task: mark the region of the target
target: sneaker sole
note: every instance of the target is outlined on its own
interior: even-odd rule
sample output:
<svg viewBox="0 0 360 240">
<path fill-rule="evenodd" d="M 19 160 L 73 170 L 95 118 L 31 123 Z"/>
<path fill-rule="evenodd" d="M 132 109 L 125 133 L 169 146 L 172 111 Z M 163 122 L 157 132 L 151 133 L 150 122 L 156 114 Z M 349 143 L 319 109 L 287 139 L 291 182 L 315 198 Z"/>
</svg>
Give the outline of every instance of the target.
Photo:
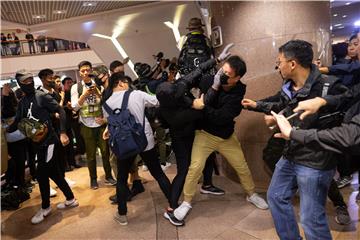
<svg viewBox="0 0 360 240">
<path fill-rule="evenodd" d="M 117 184 L 115 183 L 105 182 L 104 184 L 108 186 L 115 186 Z"/>
<path fill-rule="evenodd" d="M 217 193 L 205 190 L 201 189 L 200 188 L 200 193 L 203 194 L 208 194 L 220 196 L 218 195 L 223 195 L 226 193 Z"/>
<path fill-rule="evenodd" d="M 121 225 L 124 226 L 128 225 L 128 222 L 120 222 L 120 220 L 114 217 L 114 220 Z"/>
<path fill-rule="evenodd" d="M 166 211 L 163 215 L 165 219 L 169 220 L 172 225 L 177 226 L 184 226 L 184 224 L 180 224 L 172 221 L 172 220 L 168 215 Z"/>
<path fill-rule="evenodd" d="M 256 204 L 252 202 L 248 199 L 248 197 L 245 199 L 250 203 L 257 207 L 258 209 L 265 210 L 269 209 L 269 207 L 263 207 Z"/>
<path fill-rule="evenodd" d="M 343 188 L 351 184 L 351 182 L 345 184 L 341 184 L 337 186 L 339 190 L 340 189 Z"/>
<path fill-rule="evenodd" d="M 351 220 L 348 221 L 350 222 L 342 223 L 339 221 L 337 216 L 335 216 L 335 220 L 337 224 L 342 225 L 349 225 L 351 222 Z"/>
</svg>

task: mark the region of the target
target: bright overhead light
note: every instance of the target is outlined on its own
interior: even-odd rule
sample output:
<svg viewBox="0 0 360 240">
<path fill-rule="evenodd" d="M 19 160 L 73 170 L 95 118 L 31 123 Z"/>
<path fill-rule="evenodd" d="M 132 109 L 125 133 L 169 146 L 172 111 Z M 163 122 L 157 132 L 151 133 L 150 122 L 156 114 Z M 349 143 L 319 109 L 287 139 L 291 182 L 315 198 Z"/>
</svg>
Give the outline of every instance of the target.
<svg viewBox="0 0 360 240">
<path fill-rule="evenodd" d="M 46 18 L 46 15 L 32 15 L 32 18 L 35 19 L 42 19 Z"/>
<path fill-rule="evenodd" d="M 97 5 L 97 2 L 84 2 L 82 6 L 87 7 L 93 7 Z"/>
<path fill-rule="evenodd" d="M 360 27 L 360 20 L 358 20 L 354 22 L 354 26 L 359 27 Z"/>
<path fill-rule="evenodd" d="M 111 40 L 113 44 L 120 54 L 124 59 L 128 57 L 127 53 L 125 51 L 118 41 L 115 37 L 112 37 L 96 33 L 91 35 L 97 37 Z M 130 60 L 128 60 L 127 64 L 137 78 L 138 78 L 138 76 L 134 69 L 134 65 L 132 61 Z"/>
<path fill-rule="evenodd" d="M 333 28 L 333 26 L 330 26 L 330 30 L 334 29 Z"/>
<path fill-rule="evenodd" d="M 163 23 L 165 24 L 165 25 L 171 29 L 173 29 L 174 25 L 169 21 L 167 21 Z"/>
<path fill-rule="evenodd" d="M 180 33 L 177 25 L 176 27 L 175 24 L 174 24 L 169 21 L 163 23 L 165 24 L 165 25 L 171 29 L 172 29 L 176 42 L 177 43 L 179 42 L 180 38 Z"/>
<path fill-rule="evenodd" d="M 343 15 L 342 18 L 346 18 L 347 16 L 348 15 Z"/>
<path fill-rule="evenodd" d="M 338 14 L 334 13 L 336 14 L 333 14 L 334 17 L 338 16 Z"/>
<path fill-rule="evenodd" d="M 66 13 L 66 10 L 55 10 L 54 9 L 53 14 L 62 14 Z"/>
<path fill-rule="evenodd" d="M 351 3 L 352 2 L 349 2 L 345 3 L 345 5 L 350 5 Z"/>
<path fill-rule="evenodd" d="M 111 37 L 104 35 L 96 33 L 95 33 L 93 34 L 92 35 L 92 36 L 99 37 L 99 38 L 112 39 Z"/>
<path fill-rule="evenodd" d="M 345 26 L 341 26 L 337 27 L 337 29 L 343 29 L 344 27 Z"/>
<path fill-rule="evenodd" d="M 339 24 L 335 24 L 334 27 L 338 27 L 343 25 L 341 24 L 340 22 Z"/>
</svg>

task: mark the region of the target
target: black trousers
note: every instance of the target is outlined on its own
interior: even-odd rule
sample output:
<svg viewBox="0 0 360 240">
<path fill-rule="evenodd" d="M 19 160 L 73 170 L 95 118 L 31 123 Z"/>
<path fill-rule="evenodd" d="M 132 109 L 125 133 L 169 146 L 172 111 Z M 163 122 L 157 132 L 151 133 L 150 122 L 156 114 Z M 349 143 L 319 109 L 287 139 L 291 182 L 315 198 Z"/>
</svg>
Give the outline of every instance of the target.
<svg viewBox="0 0 360 240">
<path fill-rule="evenodd" d="M 71 127 L 74 133 L 73 135 L 75 136 L 76 142 L 76 150 L 75 155 L 81 154 L 85 154 L 86 150 L 85 149 L 85 142 L 81 134 L 80 127 L 80 123 L 78 122 L 78 118 L 72 118 L 71 121 Z"/>
<path fill-rule="evenodd" d="M 333 203 L 333 204 L 335 207 L 340 206 L 346 206 L 346 203 L 345 203 L 342 195 L 338 188 L 335 180 L 333 179 L 331 182 L 328 192 L 328 196 L 329 198 Z"/>
<path fill-rule="evenodd" d="M 132 165 L 135 160 L 136 156 L 125 159 L 121 159 L 117 158 L 118 169 L 118 176 L 117 180 L 116 191 L 118 203 L 118 213 L 121 215 L 127 215 L 127 200 L 130 193 L 127 182 L 129 172 Z M 170 194 L 170 189 L 171 185 L 169 180 L 162 170 L 155 148 L 144 152 L 140 154 L 141 157 L 145 163 L 149 170 L 151 174 L 156 180 L 165 196 L 169 202 Z"/>
<path fill-rule="evenodd" d="M 12 185 L 21 187 L 25 185 L 25 164 L 27 152 L 28 144 L 27 146 L 27 141 L 26 139 L 15 142 L 9 143 L 8 144 L 8 151 L 11 158 L 9 161 L 9 166 L 6 174 L 8 182 L 10 182 Z"/>
<path fill-rule="evenodd" d="M 37 177 L 39 185 L 41 195 L 42 203 L 42 208 L 45 209 L 50 206 L 50 189 L 49 178 L 53 180 L 59 188 L 64 194 L 66 198 L 66 200 L 70 200 L 74 198 L 73 192 L 72 191 L 61 173 L 60 173 L 58 164 L 59 158 L 58 158 L 61 153 L 60 151 L 61 147 L 59 142 L 54 147 L 53 155 L 50 161 L 46 162 L 48 151 L 48 146 L 44 147 L 37 147 L 36 151 L 38 159 L 37 173 Z"/>
<path fill-rule="evenodd" d="M 69 144 L 64 147 L 65 165 L 70 167 L 71 166 L 75 166 L 75 155 L 73 139 L 74 139 L 73 133 L 71 128 L 67 130 L 66 133 L 69 139 Z"/>
<path fill-rule="evenodd" d="M 171 184 L 171 188 L 170 207 L 174 209 L 178 207 L 178 202 L 181 194 L 183 190 L 183 188 L 190 164 L 191 160 L 191 155 L 194 136 L 182 137 L 172 136 L 172 147 L 175 154 L 177 167 L 177 173 Z M 203 171 L 204 179 L 203 185 L 212 185 L 212 176 L 214 165 L 215 153 L 212 153 L 207 159 L 205 167 Z"/>
</svg>

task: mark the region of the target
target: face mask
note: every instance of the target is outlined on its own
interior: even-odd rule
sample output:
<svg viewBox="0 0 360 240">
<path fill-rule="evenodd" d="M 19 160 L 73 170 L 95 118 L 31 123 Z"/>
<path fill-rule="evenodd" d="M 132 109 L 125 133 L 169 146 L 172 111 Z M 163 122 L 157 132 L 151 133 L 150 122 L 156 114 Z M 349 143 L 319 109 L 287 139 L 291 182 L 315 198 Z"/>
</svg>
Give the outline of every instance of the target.
<svg viewBox="0 0 360 240">
<path fill-rule="evenodd" d="M 228 84 L 229 76 L 225 75 L 227 74 L 222 74 L 220 77 L 220 81 L 221 85 L 225 85 Z"/>
<path fill-rule="evenodd" d="M 30 95 L 35 93 L 34 82 L 33 82 L 29 84 L 23 84 L 19 83 L 19 85 L 21 89 L 26 95 Z"/>
<path fill-rule="evenodd" d="M 49 83 L 48 81 L 48 86 L 51 88 L 55 88 L 56 85 L 54 81 L 50 81 Z"/>
<path fill-rule="evenodd" d="M 94 80 L 97 86 L 101 86 L 105 84 L 104 83 L 100 78 L 97 77 L 96 76 Z"/>
</svg>

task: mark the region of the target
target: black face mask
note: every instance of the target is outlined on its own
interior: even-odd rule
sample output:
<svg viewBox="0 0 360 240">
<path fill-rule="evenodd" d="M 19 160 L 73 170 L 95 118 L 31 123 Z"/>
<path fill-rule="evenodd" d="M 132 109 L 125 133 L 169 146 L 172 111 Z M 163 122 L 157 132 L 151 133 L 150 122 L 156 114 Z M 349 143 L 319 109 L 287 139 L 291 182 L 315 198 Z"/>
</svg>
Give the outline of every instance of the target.
<svg viewBox="0 0 360 240">
<path fill-rule="evenodd" d="M 48 85 L 49 87 L 54 89 L 56 85 L 54 81 L 50 81 L 49 83 L 48 81 Z"/>
<path fill-rule="evenodd" d="M 229 76 L 225 75 L 227 74 L 222 74 L 220 77 L 220 81 L 221 85 L 225 85 L 228 84 Z"/>
<path fill-rule="evenodd" d="M 24 84 L 18 83 L 19 85 L 21 90 L 27 95 L 31 95 L 35 93 L 34 82 L 34 80 L 32 83 L 28 84 Z"/>
<path fill-rule="evenodd" d="M 97 86 L 101 86 L 105 84 L 104 83 L 100 78 L 96 77 L 95 76 L 94 80 Z"/>
</svg>

